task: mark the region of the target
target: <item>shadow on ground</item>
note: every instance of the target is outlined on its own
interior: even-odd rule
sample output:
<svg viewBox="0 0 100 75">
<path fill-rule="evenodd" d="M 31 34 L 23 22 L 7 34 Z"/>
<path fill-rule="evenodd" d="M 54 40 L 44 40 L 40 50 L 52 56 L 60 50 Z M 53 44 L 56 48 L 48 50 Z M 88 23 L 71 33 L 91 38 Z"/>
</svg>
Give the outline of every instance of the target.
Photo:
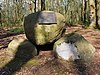
<svg viewBox="0 0 100 75">
<path fill-rule="evenodd" d="M 86 65 L 85 67 L 84 63 L 79 60 L 77 60 L 73 63 L 74 65 L 69 64 L 71 65 L 67 64 L 69 63 L 65 63 L 65 66 L 64 64 L 59 62 L 60 61 L 56 61 L 59 59 L 54 58 L 56 59 L 50 60 L 52 61 L 47 61 L 45 64 L 40 67 L 39 68 L 38 70 L 34 72 L 34 71 L 33 69 L 33 74 L 37 75 L 41 75 L 41 72 L 45 72 L 42 74 L 47 74 L 47 70 L 49 73 L 49 71 L 53 72 L 54 69 L 57 73 L 62 74 L 63 74 L 63 72 L 67 73 L 65 72 L 70 72 L 70 70 L 77 69 L 77 71 L 75 71 L 72 73 L 77 72 L 78 75 L 86 75 L 85 69 L 86 71 Z M 34 50 L 24 46 L 24 47 L 22 50 L 23 45 L 21 47 L 21 44 L 18 48 L 18 50 L 15 55 L 13 59 L 0 69 L 0 75 L 13 75 L 23 67 L 24 65 L 25 64 L 30 60 L 33 58 L 34 58 L 34 53 L 33 55 L 34 51 Z M 40 46 L 36 46 L 38 50 L 39 51 L 43 50 L 42 51 L 52 50 L 53 48 L 53 44 L 54 43 Z M 20 43 L 23 44 L 26 42 L 27 41 L 22 42 L 24 43 Z M 70 68 L 68 69 L 67 70 L 68 67 Z M 72 66 L 71 68 L 70 65 Z M 44 71 L 39 71 L 42 70 Z M 62 60 L 61 62 L 63 62 Z M 53 74 L 55 74 L 54 72 Z"/>
<path fill-rule="evenodd" d="M 78 70 L 77 74 L 80 75 L 87 75 L 86 70 L 86 66 L 84 61 L 80 60 L 75 60 L 74 62 L 75 66 L 74 67 Z"/>
<path fill-rule="evenodd" d="M 20 70 L 23 65 L 25 64 L 31 59 L 35 56 L 34 51 L 34 49 L 33 48 L 29 48 L 26 46 L 25 48 L 25 44 L 26 40 L 20 44 L 22 44 L 23 45 L 19 45 L 17 50 L 18 50 L 15 55 L 13 59 L 0 69 L 0 75 L 13 75 L 16 71 Z"/>
<path fill-rule="evenodd" d="M 15 54 L 14 58 L 5 65 L 0 69 L 0 75 L 13 75 L 18 71 L 22 68 L 21 67 L 25 66 L 23 65 L 25 64 L 30 60 L 35 57 L 33 56 L 36 56 L 35 49 L 33 45 L 31 49 L 31 46 L 29 45 L 28 47 L 27 40 L 26 40 L 19 45 L 17 50 L 18 50 Z M 39 55 L 39 51 L 43 50 L 42 51 L 52 50 L 53 48 L 53 44 L 46 44 L 48 45 L 37 46 L 36 45 L 37 49 Z"/>
</svg>

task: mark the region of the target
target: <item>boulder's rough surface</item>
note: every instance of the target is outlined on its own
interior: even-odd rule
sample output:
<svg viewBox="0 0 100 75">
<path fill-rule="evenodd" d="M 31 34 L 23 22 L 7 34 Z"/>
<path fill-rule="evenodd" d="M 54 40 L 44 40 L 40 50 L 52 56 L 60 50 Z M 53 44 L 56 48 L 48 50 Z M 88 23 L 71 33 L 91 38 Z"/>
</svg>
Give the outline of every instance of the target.
<svg viewBox="0 0 100 75">
<path fill-rule="evenodd" d="M 44 45 L 48 43 L 50 43 L 60 38 L 62 34 L 62 32 L 64 28 L 65 22 L 64 24 L 65 20 L 64 16 L 59 13 L 58 13 L 51 11 L 43 11 L 39 12 L 33 13 L 25 17 L 24 24 L 24 28 L 26 36 L 28 39 L 30 41 L 35 44 L 40 45 Z M 43 23 L 41 23 L 42 19 L 41 17 L 41 20 L 39 17 L 41 16 L 41 12 L 42 13 L 52 14 L 52 13 L 55 14 L 55 18 L 54 16 L 50 16 L 50 14 L 48 17 L 44 18 L 44 15 L 43 18 Z M 56 22 L 52 22 L 54 23 L 50 22 L 51 23 L 47 22 L 44 23 L 45 20 L 51 20 L 52 18 L 53 17 L 54 17 Z M 45 19 L 48 18 L 51 18 L 49 19 Z M 43 14 L 45 15 L 47 14 Z M 39 22 L 40 19 L 40 23 Z"/>
<path fill-rule="evenodd" d="M 70 60 L 70 57 L 72 61 L 74 59 L 78 59 L 78 58 L 83 60 L 86 61 L 91 60 L 92 56 L 93 57 L 95 50 L 95 48 L 81 35 L 77 33 L 70 33 L 72 34 L 68 34 L 61 38 L 56 42 L 55 42 L 53 50 L 54 50 L 54 52 L 58 58 L 62 58 L 65 59 L 63 57 L 67 58 L 64 60 Z M 59 49 L 63 51 L 63 50 L 67 53 L 64 54 L 63 52 L 59 51 L 60 50 L 56 48 L 61 48 Z M 66 45 L 63 45 L 65 42 Z M 63 46 L 61 46 L 62 44 Z M 60 54 L 61 53 L 63 54 Z"/>
<path fill-rule="evenodd" d="M 37 50 L 33 44 L 24 38 L 23 37 L 19 37 L 14 39 L 9 43 L 8 48 L 8 52 L 10 56 L 15 57 L 26 58 L 31 57 L 37 55 Z"/>
</svg>

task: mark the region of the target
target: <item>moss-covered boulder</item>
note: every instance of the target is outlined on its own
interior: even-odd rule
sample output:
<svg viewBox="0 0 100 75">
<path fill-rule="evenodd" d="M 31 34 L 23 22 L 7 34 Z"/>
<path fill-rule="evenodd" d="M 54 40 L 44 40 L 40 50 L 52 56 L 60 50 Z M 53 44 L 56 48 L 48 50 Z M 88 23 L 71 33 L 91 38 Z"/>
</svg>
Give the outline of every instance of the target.
<svg viewBox="0 0 100 75">
<path fill-rule="evenodd" d="M 22 37 L 17 37 L 19 38 L 15 38 L 9 43 L 8 47 L 8 51 L 9 55 L 13 57 L 26 58 L 32 57 L 36 55 L 37 55 L 37 50 L 33 44 L 24 38 Z"/>
<path fill-rule="evenodd" d="M 56 42 L 55 42 L 53 50 L 54 50 L 54 52 L 58 58 L 61 58 L 65 60 L 71 60 L 69 59 L 73 60 L 77 59 L 81 59 L 85 61 L 91 60 L 94 54 L 95 50 L 95 49 L 83 36 L 77 33 L 70 33 L 72 34 L 68 34 L 61 38 Z"/>
<path fill-rule="evenodd" d="M 29 15 L 25 17 L 24 24 L 24 28 L 26 36 L 28 39 L 30 41 L 35 44 L 39 45 L 43 45 L 49 43 L 50 43 L 60 38 L 62 34 L 62 32 L 64 28 L 65 22 L 64 24 L 65 20 L 64 16 L 59 13 L 58 13 L 51 11 L 40 11 L 42 12 L 38 12 L 30 14 Z"/>
</svg>

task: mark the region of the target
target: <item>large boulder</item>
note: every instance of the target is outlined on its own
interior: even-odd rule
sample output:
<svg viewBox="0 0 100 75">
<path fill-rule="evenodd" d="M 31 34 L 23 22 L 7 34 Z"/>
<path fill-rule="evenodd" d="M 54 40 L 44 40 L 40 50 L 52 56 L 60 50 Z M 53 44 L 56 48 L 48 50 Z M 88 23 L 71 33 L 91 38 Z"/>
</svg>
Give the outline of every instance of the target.
<svg viewBox="0 0 100 75">
<path fill-rule="evenodd" d="M 24 38 L 22 37 L 17 37 L 19 38 L 15 38 L 9 43 L 8 48 L 8 52 L 11 57 L 15 57 L 24 58 L 34 57 L 33 56 L 37 55 L 37 50 L 33 44 Z"/>
<path fill-rule="evenodd" d="M 42 12 L 38 12 L 30 14 L 29 15 L 25 17 L 24 24 L 24 28 L 26 36 L 28 39 L 30 41 L 35 44 L 39 45 L 43 45 L 53 42 L 61 37 L 62 33 L 62 32 L 64 28 L 65 22 L 64 24 L 65 20 L 64 16 L 59 13 L 58 13 L 51 11 L 40 11 Z"/>
<path fill-rule="evenodd" d="M 55 42 L 53 50 L 54 50 L 55 55 L 59 58 L 63 59 L 64 60 L 69 60 L 67 61 L 71 60 L 74 60 L 81 59 L 85 61 L 91 60 L 94 54 L 95 50 L 95 48 L 81 35 L 77 33 L 70 33 L 72 34 L 68 34 L 61 38 L 56 42 Z"/>
</svg>

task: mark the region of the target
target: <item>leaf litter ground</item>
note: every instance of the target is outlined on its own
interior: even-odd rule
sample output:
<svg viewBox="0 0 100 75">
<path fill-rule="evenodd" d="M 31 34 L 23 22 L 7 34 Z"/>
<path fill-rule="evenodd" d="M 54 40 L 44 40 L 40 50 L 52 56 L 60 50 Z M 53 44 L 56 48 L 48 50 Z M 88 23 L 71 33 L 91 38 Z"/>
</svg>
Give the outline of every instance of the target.
<svg viewBox="0 0 100 75">
<path fill-rule="evenodd" d="M 80 27 L 67 27 L 66 30 L 66 34 L 69 33 L 76 31 L 87 39 L 96 49 L 95 55 L 91 63 L 80 64 L 79 62 L 78 67 L 75 65 L 70 64 L 72 63 L 67 63 L 62 65 L 62 62 L 54 58 L 54 56 L 51 50 L 53 48 L 46 48 L 50 50 L 46 50 L 48 51 L 42 49 L 41 51 L 40 49 L 39 55 L 26 62 L 24 65 L 20 66 L 20 68 L 16 70 L 13 74 L 14 75 L 99 75 L 100 73 L 100 30 L 86 29 L 84 29 Z M 10 41 L 13 40 L 14 37 L 18 37 L 20 36 L 25 37 L 25 34 L 8 35 L 10 34 L 6 31 L 2 29 L 0 29 L 0 68 L 4 67 L 5 65 L 3 64 L 7 64 L 8 60 L 9 62 L 11 58 L 7 52 L 7 47 Z M 11 74 L 13 73 L 8 73 L 7 75 Z M 4 74 L 3 74 L 1 75 L 6 75 Z M 1 69 L 0 72 L 1 74 Z M 49 47 L 48 45 L 47 47 Z M 50 47 L 52 47 L 51 45 Z"/>
</svg>

